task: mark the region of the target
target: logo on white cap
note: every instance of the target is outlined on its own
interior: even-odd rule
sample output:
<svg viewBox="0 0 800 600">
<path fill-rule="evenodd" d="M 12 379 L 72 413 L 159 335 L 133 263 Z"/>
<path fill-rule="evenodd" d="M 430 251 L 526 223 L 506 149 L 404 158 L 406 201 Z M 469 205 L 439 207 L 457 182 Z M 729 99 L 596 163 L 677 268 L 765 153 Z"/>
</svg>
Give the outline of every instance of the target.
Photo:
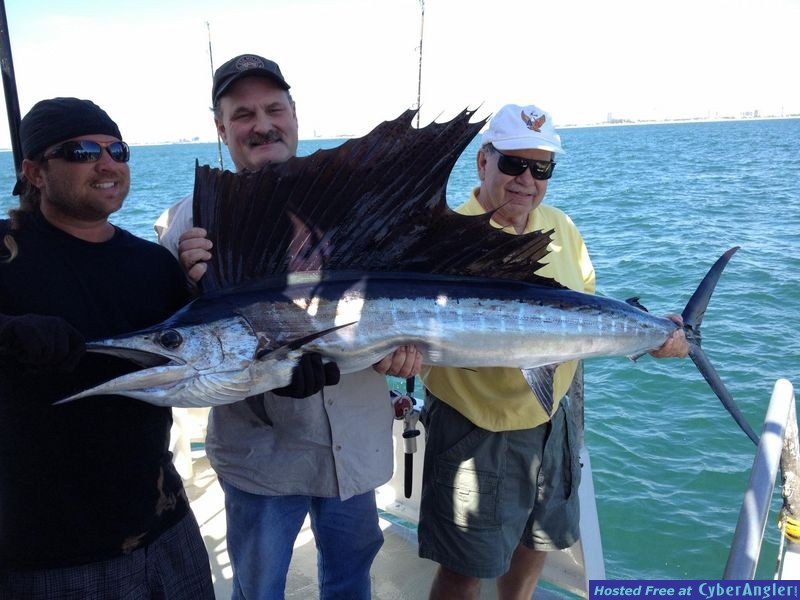
<svg viewBox="0 0 800 600">
<path fill-rule="evenodd" d="M 544 124 L 546 120 L 546 115 L 542 114 L 536 118 L 534 111 L 527 115 L 524 110 L 521 113 L 521 117 L 527 128 L 533 131 L 537 132 L 541 132 L 541 128 Z"/>
</svg>

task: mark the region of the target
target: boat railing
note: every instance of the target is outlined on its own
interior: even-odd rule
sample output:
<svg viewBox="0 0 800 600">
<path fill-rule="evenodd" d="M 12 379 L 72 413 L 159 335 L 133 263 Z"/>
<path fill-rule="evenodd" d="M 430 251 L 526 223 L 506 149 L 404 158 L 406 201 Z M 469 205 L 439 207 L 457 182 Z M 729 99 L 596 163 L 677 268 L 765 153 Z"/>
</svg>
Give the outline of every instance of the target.
<svg viewBox="0 0 800 600">
<path fill-rule="evenodd" d="M 800 493 L 797 487 L 800 483 L 798 464 L 798 434 L 794 392 L 792 384 L 787 379 L 778 379 L 775 384 L 761 434 L 760 439 L 733 539 L 723 578 L 730 580 L 754 579 L 757 567 L 779 467 L 782 473 L 783 515 L 782 521 L 784 525 L 788 520 L 800 519 L 800 513 L 796 512 L 794 495 Z"/>
</svg>

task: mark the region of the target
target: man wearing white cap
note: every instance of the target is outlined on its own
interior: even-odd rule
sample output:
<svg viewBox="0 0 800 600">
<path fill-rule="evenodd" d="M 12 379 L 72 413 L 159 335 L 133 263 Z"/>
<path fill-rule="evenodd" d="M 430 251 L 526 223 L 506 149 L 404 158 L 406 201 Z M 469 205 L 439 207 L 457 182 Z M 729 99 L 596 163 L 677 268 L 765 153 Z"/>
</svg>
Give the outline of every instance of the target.
<svg viewBox="0 0 800 600">
<path fill-rule="evenodd" d="M 499 598 L 531 598 L 548 551 L 569 547 L 579 538 L 579 507 L 577 491 L 581 473 L 574 427 L 562 402 L 576 372 L 577 360 L 560 364 L 553 375 L 554 412 L 549 416 L 537 400 L 520 370 L 508 368 L 463 369 L 434 367 L 424 369 L 423 380 L 428 391 L 423 416 L 427 436 L 419 528 L 419 555 L 440 563 L 431 588 L 431 598 L 478 598 L 481 578 L 496 578 Z M 483 136 L 476 160 L 480 185 L 457 211 L 472 216 L 494 211 L 490 224 L 512 234 L 554 230 L 544 266 L 537 273 L 585 294 L 595 292 L 595 272 L 580 232 L 570 218 L 560 210 L 542 203 L 555 166 L 555 154 L 564 152 L 550 114 L 535 106 L 506 105 L 494 116 Z M 688 347 L 681 331 L 653 355 L 685 357 Z"/>
</svg>

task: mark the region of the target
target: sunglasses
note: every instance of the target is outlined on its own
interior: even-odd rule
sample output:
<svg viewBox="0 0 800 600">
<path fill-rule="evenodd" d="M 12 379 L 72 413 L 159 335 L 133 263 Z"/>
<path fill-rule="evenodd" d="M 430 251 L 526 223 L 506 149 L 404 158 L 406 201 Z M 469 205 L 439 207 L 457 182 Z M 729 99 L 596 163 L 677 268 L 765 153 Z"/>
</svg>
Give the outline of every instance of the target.
<svg viewBox="0 0 800 600">
<path fill-rule="evenodd" d="M 67 141 L 66 142 L 54 148 L 43 156 L 43 160 L 49 160 L 55 158 L 62 158 L 68 162 L 94 162 L 99 160 L 104 149 L 108 152 L 109 156 L 116 162 L 123 163 L 128 162 L 130 157 L 130 151 L 129 147 L 126 143 L 121 141 L 113 142 L 103 145 L 97 142 L 86 140 Z"/>
<path fill-rule="evenodd" d="M 552 177 L 553 171 L 556 164 L 554 161 L 532 160 L 514 156 L 505 155 L 493 147 L 498 156 L 497 166 L 500 171 L 507 175 L 516 177 L 524 173 L 526 169 L 530 169 L 532 177 L 536 180 L 547 180 Z"/>
</svg>

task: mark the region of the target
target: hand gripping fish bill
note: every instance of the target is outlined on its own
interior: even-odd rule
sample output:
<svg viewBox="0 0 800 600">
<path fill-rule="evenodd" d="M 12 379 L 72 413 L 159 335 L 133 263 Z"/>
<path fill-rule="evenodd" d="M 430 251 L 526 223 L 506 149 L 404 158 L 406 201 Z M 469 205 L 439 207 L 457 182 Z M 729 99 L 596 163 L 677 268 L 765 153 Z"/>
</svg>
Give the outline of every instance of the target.
<svg viewBox="0 0 800 600">
<path fill-rule="evenodd" d="M 149 329 L 87 344 L 87 350 L 127 358 L 142 369 L 68 397 L 64 402 L 101 394 L 122 394 L 161 406 L 191 407 L 228 404 L 288 384 L 295 364 L 304 353 L 317 352 L 347 373 L 365 369 L 402 344 L 414 344 L 423 350 L 427 365 L 470 368 L 493 366 L 519 368 L 547 414 L 553 410 L 552 379 L 556 365 L 568 360 L 605 356 L 638 357 L 661 346 L 678 326 L 669 319 L 651 315 L 634 300 L 622 301 L 571 291 L 551 279 L 536 274 L 548 252 L 551 231 L 512 235 L 488 226 L 491 214 L 468 216 L 455 213 L 446 205 L 445 186 L 454 163 L 486 121 L 469 122 L 474 112 L 466 110 L 450 121 L 411 128 L 414 110 L 381 124 L 364 137 L 251 173 L 238 174 L 197 165 L 194 194 L 194 223 L 207 230 L 216 250 L 202 281 L 202 294 L 163 323 Z M 755 444 L 758 439 L 700 347 L 700 326 L 714 288 L 736 248 L 731 248 L 715 262 L 681 313 L 692 360 L 736 422 Z"/>
</svg>

